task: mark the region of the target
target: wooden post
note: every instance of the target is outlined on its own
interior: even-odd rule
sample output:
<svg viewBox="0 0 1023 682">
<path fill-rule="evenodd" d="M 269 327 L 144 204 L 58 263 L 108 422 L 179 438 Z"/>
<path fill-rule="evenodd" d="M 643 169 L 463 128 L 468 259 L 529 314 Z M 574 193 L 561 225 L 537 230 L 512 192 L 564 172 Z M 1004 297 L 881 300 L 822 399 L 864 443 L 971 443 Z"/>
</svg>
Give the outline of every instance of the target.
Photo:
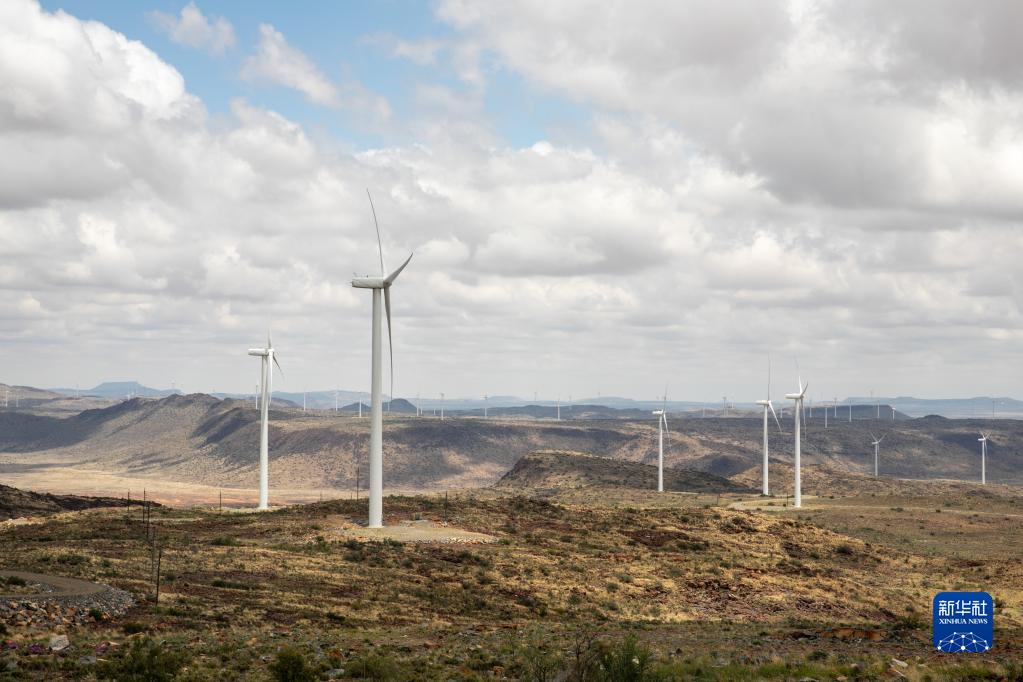
<svg viewBox="0 0 1023 682">
<path fill-rule="evenodd" d="M 159 603 L 160 587 L 162 556 L 162 546 L 160 546 L 157 551 L 156 561 L 155 584 L 155 603 L 157 607 Z"/>
<path fill-rule="evenodd" d="M 220 490 L 219 495 L 219 511 L 222 512 L 222 490 Z"/>
</svg>

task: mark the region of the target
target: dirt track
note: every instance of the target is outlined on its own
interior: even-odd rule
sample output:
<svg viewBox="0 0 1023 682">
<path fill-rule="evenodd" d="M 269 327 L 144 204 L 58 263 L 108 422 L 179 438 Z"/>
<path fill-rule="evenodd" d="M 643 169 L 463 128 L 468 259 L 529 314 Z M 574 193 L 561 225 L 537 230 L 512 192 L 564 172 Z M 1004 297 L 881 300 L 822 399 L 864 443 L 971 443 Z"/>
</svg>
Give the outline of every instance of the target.
<svg viewBox="0 0 1023 682">
<path fill-rule="evenodd" d="M 110 589 L 104 585 L 71 578 L 18 571 L 0 571 L 0 576 L 5 577 L 13 576 L 21 578 L 30 583 L 38 583 L 51 587 L 51 591 L 32 594 L 0 594 L 0 600 L 14 600 L 21 601 L 37 599 L 50 599 L 60 597 L 73 597 L 97 594 Z"/>
</svg>

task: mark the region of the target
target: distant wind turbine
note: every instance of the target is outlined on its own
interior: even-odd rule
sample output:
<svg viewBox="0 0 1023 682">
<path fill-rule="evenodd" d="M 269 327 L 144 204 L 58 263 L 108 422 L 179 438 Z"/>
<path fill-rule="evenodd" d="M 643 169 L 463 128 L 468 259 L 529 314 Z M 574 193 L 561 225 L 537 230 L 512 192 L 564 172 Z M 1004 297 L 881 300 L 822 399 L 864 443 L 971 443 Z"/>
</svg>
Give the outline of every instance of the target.
<svg viewBox="0 0 1023 682">
<path fill-rule="evenodd" d="M 778 416 L 774 409 L 770 396 L 770 361 L 769 359 L 768 370 L 767 399 L 756 401 L 756 404 L 763 406 L 763 451 L 762 474 L 762 493 L 765 497 L 769 495 L 769 444 L 768 411 L 772 414 L 776 422 L 779 432 L 782 432 Z"/>
<path fill-rule="evenodd" d="M 874 474 L 875 478 L 879 476 L 879 446 L 887 434 L 883 435 L 880 439 L 876 438 L 872 432 L 871 434 L 872 442 L 875 451 L 874 455 Z"/>
<path fill-rule="evenodd" d="M 657 492 L 663 492 L 664 433 L 667 432 L 666 409 L 666 395 L 661 410 L 655 410 L 652 414 L 658 417 L 658 469 Z"/>
<path fill-rule="evenodd" d="M 392 273 L 386 274 L 382 252 L 382 245 L 378 223 L 371 196 L 367 190 L 377 236 L 380 268 L 380 275 L 355 278 L 351 283 L 354 288 L 363 288 L 372 290 L 372 327 L 371 412 L 369 504 L 368 525 L 371 529 L 382 527 L 383 469 L 382 440 L 382 331 L 381 298 L 387 319 L 390 365 L 391 396 L 393 400 L 393 347 L 392 343 L 390 289 L 393 283 L 411 260 L 412 254 Z M 359 401 L 361 417 L 361 397 Z"/>
<path fill-rule="evenodd" d="M 261 358 L 261 381 L 260 385 L 261 393 L 260 403 L 261 415 L 259 465 L 259 498 L 258 509 L 263 510 L 268 509 L 268 416 L 270 401 L 272 397 L 272 386 L 273 364 L 282 372 L 271 339 L 269 330 L 268 332 L 266 348 L 248 349 L 249 356 L 256 356 Z"/>
<path fill-rule="evenodd" d="M 488 416 L 488 397 L 486 394 L 483 396 L 484 402 L 484 418 L 486 419 Z"/>
<path fill-rule="evenodd" d="M 560 406 L 560 394 L 557 398 L 556 409 L 557 410 L 556 415 L 556 420 L 560 422 L 561 421 Z"/>
<path fill-rule="evenodd" d="M 987 443 L 988 439 L 987 435 L 981 432 L 981 436 L 978 440 L 981 444 L 981 452 L 982 456 L 981 467 L 981 471 L 982 485 L 986 485 L 986 457 Z"/>
<path fill-rule="evenodd" d="M 800 414 L 803 407 L 804 398 L 808 385 L 804 386 L 800 378 L 798 379 L 799 393 L 786 394 L 784 398 L 794 400 L 794 435 L 795 439 L 794 452 L 794 507 L 798 508 L 801 507 L 801 441 Z"/>
</svg>

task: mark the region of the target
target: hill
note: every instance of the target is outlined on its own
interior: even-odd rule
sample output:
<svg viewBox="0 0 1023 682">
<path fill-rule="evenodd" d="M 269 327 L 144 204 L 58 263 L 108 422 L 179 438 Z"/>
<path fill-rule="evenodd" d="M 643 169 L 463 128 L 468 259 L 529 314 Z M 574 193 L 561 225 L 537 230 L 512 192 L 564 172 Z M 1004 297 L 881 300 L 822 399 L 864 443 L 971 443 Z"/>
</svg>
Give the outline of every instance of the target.
<svg viewBox="0 0 1023 682">
<path fill-rule="evenodd" d="M 251 402 L 195 394 L 154 399 L 138 398 L 68 416 L 0 410 L 0 472 L 14 485 L 54 490 L 103 492 L 144 486 L 138 482 L 152 479 L 204 487 L 206 499 L 220 487 L 252 488 L 255 484 L 259 434 L 258 413 Z M 585 453 L 641 465 L 656 463 L 657 423 L 650 419 L 565 420 L 561 422 L 520 418 L 416 418 L 409 403 L 395 400 L 395 411 L 385 415 L 384 472 L 387 489 L 407 491 L 492 486 L 524 455 L 543 449 Z M 1012 420 L 950 420 L 936 417 L 902 421 L 861 420 L 830 422 L 827 429 L 817 411 L 804 427 L 803 464 L 858 474 L 873 473 L 871 434 L 887 434 L 881 449 L 881 474 L 886 478 L 979 480 L 978 430 L 989 431 L 988 476 L 989 482 L 1023 484 L 1023 422 Z M 324 490 L 348 492 L 366 484 L 369 420 L 331 411 L 303 411 L 275 400 L 270 411 L 271 489 L 299 501 Z M 762 421 L 757 418 L 669 418 L 671 433 L 665 444 L 665 467 L 700 471 L 727 478 L 757 466 L 761 456 Z M 771 434 L 771 455 L 780 462 L 791 462 L 792 422 L 787 417 Z M 112 478 L 106 487 L 56 487 L 53 475 L 80 484 L 72 472 L 83 471 Z"/>
<path fill-rule="evenodd" d="M 145 386 L 136 381 L 119 381 L 115 382 L 104 382 L 90 389 L 62 388 L 51 389 L 54 392 L 71 396 L 95 396 L 122 399 L 130 397 L 165 397 L 171 395 L 179 395 L 183 392 L 176 389 L 157 389 Z"/>
<path fill-rule="evenodd" d="M 586 487 L 622 487 L 652 490 L 656 488 L 657 470 L 655 466 L 589 455 L 576 452 L 544 450 L 526 454 L 496 484 L 497 488 L 509 490 L 556 490 Z M 734 492 L 750 491 L 749 487 L 712 474 L 680 468 L 669 468 L 664 470 L 664 487 L 665 491 Z"/>
<path fill-rule="evenodd" d="M 70 495 L 56 495 L 23 490 L 0 484 L 0 519 L 9 519 L 27 516 L 36 516 L 65 511 L 77 511 L 90 508 L 109 507 L 121 507 L 129 504 L 128 500 L 121 498 L 93 497 Z"/>
</svg>

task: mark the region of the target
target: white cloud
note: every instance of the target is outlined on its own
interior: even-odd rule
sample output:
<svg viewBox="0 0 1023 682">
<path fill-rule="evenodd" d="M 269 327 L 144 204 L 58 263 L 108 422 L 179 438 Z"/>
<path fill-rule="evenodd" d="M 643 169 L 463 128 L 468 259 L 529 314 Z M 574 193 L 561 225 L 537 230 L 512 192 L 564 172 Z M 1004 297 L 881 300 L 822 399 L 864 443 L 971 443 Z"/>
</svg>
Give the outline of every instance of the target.
<svg viewBox="0 0 1023 682">
<path fill-rule="evenodd" d="M 194 2 L 189 2 L 181 11 L 178 17 L 159 11 L 152 11 L 149 15 L 152 22 L 169 36 L 176 43 L 190 47 L 205 50 L 214 54 L 220 54 L 235 45 L 235 36 L 232 24 L 223 17 L 216 17 L 212 21 L 203 14 Z"/>
<path fill-rule="evenodd" d="M 294 89 L 305 95 L 308 100 L 316 104 L 335 108 L 340 105 L 340 98 L 337 89 L 303 52 L 289 44 L 282 34 L 270 24 L 261 24 L 259 28 L 260 32 L 260 40 L 256 53 L 247 58 L 242 69 L 242 77 L 248 80 L 257 81 L 263 80 Z"/>
<path fill-rule="evenodd" d="M 565 3 L 524 3 L 511 16 L 494 3 L 441 5 L 474 63 L 516 70 L 535 91 L 571 99 L 594 113 L 571 142 L 556 134 L 515 147 L 498 138 L 486 117 L 485 80 L 466 75 L 468 95 L 447 84 L 416 83 L 423 116 L 411 122 L 401 139 L 356 152 L 278 113 L 235 98 L 228 113 L 210 120 L 177 71 L 144 46 L 96 23 L 44 11 L 28 0 L 0 2 L 0 288 L 0 361 L 22 373 L 17 381 L 48 384 L 92 381 L 144 366 L 149 383 L 168 385 L 172 376 L 187 389 L 248 388 L 253 371 L 243 352 L 270 325 L 289 362 L 285 386 L 365 386 L 369 299 L 347 285 L 352 272 L 376 271 L 377 247 L 364 188 L 372 188 L 389 265 L 414 249 L 416 256 L 393 290 L 399 391 L 589 393 L 655 394 L 667 373 L 682 376 L 679 395 L 760 394 L 763 355 L 796 356 L 827 392 L 916 392 L 970 386 L 974 375 L 993 377 L 991 392 L 1011 392 L 1021 378 L 1013 355 L 1023 321 L 1020 215 L 1019 91 L 1011 67 L 964 65 L 961 72 L 992 71 L 988 88 L 968 81 L 934 83 L 942 69 L 902 64 L 898 51 L 849 39 L 815 3 L 801 15 L 786 5 L 752 4 L 753 20 L 700 4 L 666 8 L 657 21 L 615 5 L 606 13 Z M 388 103 L 343 73 L 332 82 L 272 27 L 263 26 L 261 46 L 246 64 L 247 77 L 287 85 L 319 104 L 386 120 Z"/>
</svg>

